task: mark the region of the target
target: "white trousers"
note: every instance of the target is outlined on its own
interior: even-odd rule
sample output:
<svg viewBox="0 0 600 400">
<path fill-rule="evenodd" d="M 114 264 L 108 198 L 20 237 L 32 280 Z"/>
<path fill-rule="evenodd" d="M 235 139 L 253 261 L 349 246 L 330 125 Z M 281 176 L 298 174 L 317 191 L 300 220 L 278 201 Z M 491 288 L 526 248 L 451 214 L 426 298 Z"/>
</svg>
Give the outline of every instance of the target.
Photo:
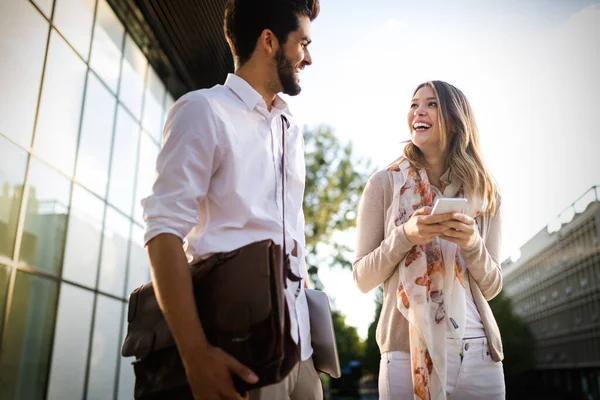
<svg viewBox="0 0 600 400">
<path fill-rule="evenodd" d="M 452 340 L 447 341 L 448 359 L 447 388 L 447 398 L 459 400 L 505 400 L 505 386 L 502 362 L 494 362 L 489 354 L 487 339 L 480 339 L 467 339 L 458 344 Z M 380 400 L 410 400 L 414 399 L 412 383 L 410 353 L 394 351 L 383 353 L 381 357 L 379 379 L 379 390 Z"/>
</svg>

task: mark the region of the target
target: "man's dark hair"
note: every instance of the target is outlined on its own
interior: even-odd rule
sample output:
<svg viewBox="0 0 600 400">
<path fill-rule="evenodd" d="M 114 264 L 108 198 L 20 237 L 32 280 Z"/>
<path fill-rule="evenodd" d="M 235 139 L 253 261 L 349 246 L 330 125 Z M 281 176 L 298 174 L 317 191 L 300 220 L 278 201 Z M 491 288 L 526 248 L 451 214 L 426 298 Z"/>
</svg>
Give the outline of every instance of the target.
<svg viewBox="0 0 600 400">
<path fill-rule="evenodd" d="M 257 41 L 264 29 L 268 29 L 272 31 L 282 45 L 286 43 L 289 33 L 299 29 L 298 17 L 306 16 L 312 21 L 318 16 L 320 8 L 318 0 L 228 0 L 225 10 L 224 23 L 224 32 L 238 65 L 243 65 L 251 56 L 255 49 Z"/>
</svg>

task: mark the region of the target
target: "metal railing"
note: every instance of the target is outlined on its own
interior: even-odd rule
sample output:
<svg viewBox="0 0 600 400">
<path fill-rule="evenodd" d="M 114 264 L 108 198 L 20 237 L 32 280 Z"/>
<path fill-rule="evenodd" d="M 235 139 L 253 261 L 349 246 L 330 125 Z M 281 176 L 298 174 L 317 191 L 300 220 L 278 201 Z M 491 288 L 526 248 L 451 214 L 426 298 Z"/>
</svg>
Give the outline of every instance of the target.
<svg viewBox="0 0 600 400">
<path fill-rule="evenodd" d="M 559 231 L 564 224 L 571 222 L 576 215 L 585 211 L 588 205 L 596 201 L 600 201 L 600 185 L 594 185 L 578 198 L 547 225 L 547 230 L 549 234 Z"/>
</svg>

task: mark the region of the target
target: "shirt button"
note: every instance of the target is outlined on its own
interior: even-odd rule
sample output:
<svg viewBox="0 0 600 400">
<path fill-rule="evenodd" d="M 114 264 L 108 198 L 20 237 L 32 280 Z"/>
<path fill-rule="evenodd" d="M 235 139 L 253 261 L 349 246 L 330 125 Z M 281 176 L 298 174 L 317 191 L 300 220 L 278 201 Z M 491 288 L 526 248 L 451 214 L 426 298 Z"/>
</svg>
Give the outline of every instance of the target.
<svg viewBox="0 0 600 400">
<path fill-rule="evenodd" d="M 469 348 L 469 343 L 466 343 L 465 346 L 465 350 L 466 352 Z"/>
</svg>

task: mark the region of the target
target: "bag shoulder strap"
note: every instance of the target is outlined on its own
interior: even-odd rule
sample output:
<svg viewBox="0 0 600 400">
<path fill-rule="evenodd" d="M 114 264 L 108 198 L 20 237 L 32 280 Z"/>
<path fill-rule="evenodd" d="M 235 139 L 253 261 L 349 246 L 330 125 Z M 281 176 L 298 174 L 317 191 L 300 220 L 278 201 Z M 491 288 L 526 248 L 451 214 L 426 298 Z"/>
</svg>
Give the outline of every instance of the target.
<svg viewBox="0 0 600 400">
<path fill-rule="evenodd" d="M 295 275 L 292 271 L 290 267 L 290 263 L 289 256 L 286 250 L 286 229 L 285 222 L 286 218 L 285 207 L 285 161 L 286 155 L 285 148 L 286 136 L 287 128 L 289 128 L 289 122 L 286 117 L 282 113 L 281 117 L 282 121 L 282 156 L 281 162 L 282 194 L 283 226 L 283 247 L 282 245 L 284 265 L 287 271 L 286 272 L 287 277 L 290 281 L 297 282 L 301 281 L 301 277 Z"/>
<path fill-rule="evenodd" d="M 287 256 L 286 245 L 286 231 L 285 222 L 286 218 L 285 207 L 285 162 L 286 154 L 285 149 L 286 135 L 287 127 L 289 127 L 289 123 L 286 118 L 282 113 L 281 117 L 282 123 L 282 146 L 281 169 L 282 188 L 281 195 L 282 200 L 283 220 L 283 249 L 284 261 Z"/>
</svg>

